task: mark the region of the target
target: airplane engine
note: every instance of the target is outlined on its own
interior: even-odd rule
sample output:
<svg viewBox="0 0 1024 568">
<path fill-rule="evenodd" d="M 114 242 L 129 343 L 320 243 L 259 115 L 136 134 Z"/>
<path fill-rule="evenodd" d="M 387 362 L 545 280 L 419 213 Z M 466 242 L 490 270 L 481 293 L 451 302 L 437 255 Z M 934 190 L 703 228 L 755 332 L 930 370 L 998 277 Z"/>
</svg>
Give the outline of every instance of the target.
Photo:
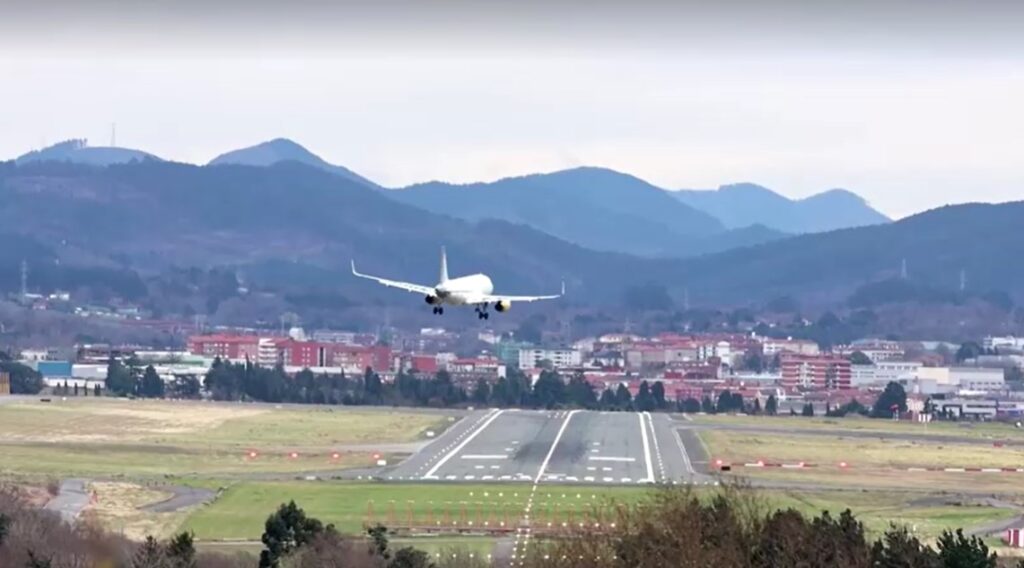
<svg viewBox="0 0 1024 568">
<path fill-rule="evenodd" d="M 436 296 L 432 295 L 427 295 L 425 298 L 425 302 L 430 305 L 435 305 L 440 304 L 440 300 L 441 299 Z"/>
<path fill-rule="evenodd" d="M 508 312 L 511 308 L 511 302 L 503 300 L 495 303 L 495 310 L 498 312 Z"/>
</svg>

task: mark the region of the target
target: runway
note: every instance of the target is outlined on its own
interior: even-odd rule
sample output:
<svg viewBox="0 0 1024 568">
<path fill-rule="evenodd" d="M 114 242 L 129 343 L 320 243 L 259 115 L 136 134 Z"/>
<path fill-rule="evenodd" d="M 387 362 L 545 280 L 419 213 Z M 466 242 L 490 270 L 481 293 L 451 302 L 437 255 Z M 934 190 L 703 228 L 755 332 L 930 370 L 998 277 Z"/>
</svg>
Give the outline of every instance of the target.
<svg viewBox="0 0 1024 568">
<path fill-rule="evenodd" d="M 628 485 L 701 481 L 703 477 L 695 469 L 687 444 L 680 436 L 668 415 L 630 412 L 499 410 L 473 412 L 435 440 L 388 473 L 388 478 L 407 481 L 478 482 L 509 482 Z"/>
</svg>

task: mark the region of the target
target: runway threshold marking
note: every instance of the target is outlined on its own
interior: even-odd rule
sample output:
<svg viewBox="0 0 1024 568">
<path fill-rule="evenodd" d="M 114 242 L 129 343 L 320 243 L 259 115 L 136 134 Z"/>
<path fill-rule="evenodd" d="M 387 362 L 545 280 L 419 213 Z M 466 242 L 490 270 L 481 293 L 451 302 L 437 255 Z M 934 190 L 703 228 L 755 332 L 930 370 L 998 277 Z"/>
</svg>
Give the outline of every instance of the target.
<svg viewBox="0 0 1024 568">
<path fill-rule="evenodd" d="M 645 422 L 643 413 L 637 413 L 641 430 L 643 448 L 647 475 L 646 479 L 649 483 L 654 481 L 651 453 L 646 424 Z"/>
<path fill-rule="evenodd" d="M 455 448 L 436 463 L 424 476 L 425 479 L 436 479 L 435 473 L 456 454 L 457 454 L 477 436 L 482 432 L 505 411 L 503 410 L 498 410 L 470 435 Z"/>
</svg>

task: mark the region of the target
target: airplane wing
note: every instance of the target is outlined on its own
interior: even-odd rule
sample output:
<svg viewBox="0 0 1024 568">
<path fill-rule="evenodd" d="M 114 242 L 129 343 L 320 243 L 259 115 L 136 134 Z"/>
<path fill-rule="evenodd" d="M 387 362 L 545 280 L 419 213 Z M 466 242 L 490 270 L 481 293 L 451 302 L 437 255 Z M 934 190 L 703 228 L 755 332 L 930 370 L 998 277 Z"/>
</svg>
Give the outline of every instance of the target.
<svg viewBox="0 0 1024 568">
<path fill-rule="evenodd" d="M 411 292 L 427 295 L 431 295 L 435 294 L 434 288 L 429 286 L 425 286 L 417 284 L 391 280 L 360 273 L 356 270 L 355 264 L 353 259 L 352 264 L 352 274 L 357 277 L 374 281 L 385 286 L 396 288 Z"/>
<path fill-rule="evenodd" d="M 561 291 L 559 294 L 550 295 L 530 296 L 492 295 L 482 295 L 479 302 L 494 302 L 503 301 L 515 303 L 522 302 L 531 302 L 543 300 L 548 300 L 561 298 L 565 293 L 565 286 L 563 281 Z"/>
</svg>

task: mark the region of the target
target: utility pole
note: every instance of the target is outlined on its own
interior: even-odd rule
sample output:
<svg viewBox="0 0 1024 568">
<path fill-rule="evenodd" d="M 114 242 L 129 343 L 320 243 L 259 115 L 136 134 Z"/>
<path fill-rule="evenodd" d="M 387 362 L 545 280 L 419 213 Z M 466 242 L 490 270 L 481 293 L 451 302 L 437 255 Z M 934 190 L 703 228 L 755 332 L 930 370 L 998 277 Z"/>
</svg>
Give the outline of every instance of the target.
<svg viewBox="0 0 1024 568">
<path fill-rule="evenodd" d="M 26 260 L 22 260 L 21 265 L 21 296 L 23 300 L 27 298 L 28 290 L 27 284 L 28 276 L 28 266 Z"/>
</svg>

